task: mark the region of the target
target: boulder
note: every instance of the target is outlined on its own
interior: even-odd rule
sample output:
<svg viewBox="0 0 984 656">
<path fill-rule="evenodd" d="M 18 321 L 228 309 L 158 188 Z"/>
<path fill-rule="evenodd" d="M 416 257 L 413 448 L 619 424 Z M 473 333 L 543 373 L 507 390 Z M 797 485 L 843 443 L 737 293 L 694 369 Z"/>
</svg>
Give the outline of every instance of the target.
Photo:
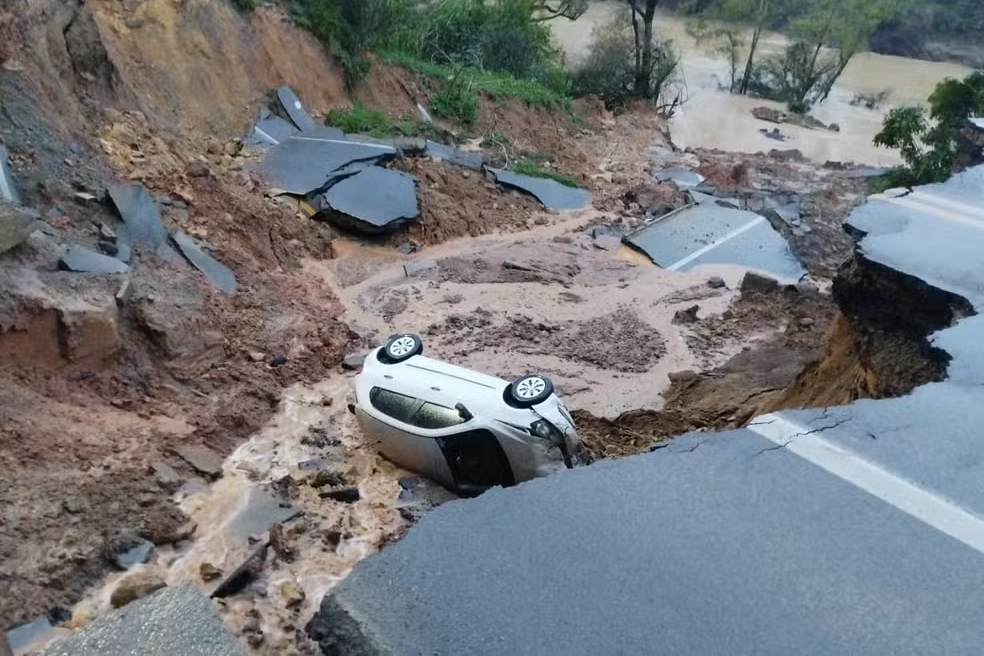
<svg viewBox="0 0 984 656">
<path fill-rule="evenodd" d="M 120 608 L 134 601 L 148 596 L 157 591 L 166 587 L 166 583 L 160 575 L 154 572 L 138 572 L 126 577 L 121 580 L 111 594 L 110 601 L 113 608 Z"/>
</svg>

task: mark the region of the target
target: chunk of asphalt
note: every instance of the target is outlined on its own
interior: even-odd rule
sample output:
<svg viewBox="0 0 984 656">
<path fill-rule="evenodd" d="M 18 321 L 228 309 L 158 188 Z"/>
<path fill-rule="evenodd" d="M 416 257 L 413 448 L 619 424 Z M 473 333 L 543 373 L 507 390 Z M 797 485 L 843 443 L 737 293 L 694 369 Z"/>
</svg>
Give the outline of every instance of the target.
<svg viewBox="0 0 984 656">
<path fill-rule="evenodd" d="M 70 246 L 58 262 L 60 268 L 64 270 L 82 273 L 107 274 L 115 274 L 127 272 L 129 268 L 126 264 L 115 258 L 95 252 L 80 246 Z"/>
<path fill-rule="evenodd" d="M 28 239 L 29 235 L 39 226 L 36 216 L 29 212 L 2 203 L 0 207 L 0 254 L 7 252 Z"/>
<path fill-rule="evenodd" d="M 296 507 L 282 500 L 264 487 L 252 487 L 241 509 L 227 523 L 223 531 L 224 538 L 231 543 L 246 542 L 250 536 L 262 534 L 270 529 L 275 524 L 288 522 L 300 515 L 302 511 Z"/>
<path fill-rule="evenodd" d="M 222 474 L 223 462 L 223 458 L 217 453 L 211 449 L 203 445 L 177 445 L 170 449 L 179 457 L 200 473 L 212 477 L 216 477 Z"/>
<path fill-rule="evenodd" d="M 237 283 L 235 275 L 231 270 L 200 248 L 196 242 L 185 233 L 179 231 L 172 234 L 171 239 L 178 250 L 192 266 L 201 272 L 216 287 L 229 294 L 235 294 L 237 287 Z"/>
<path fill-rule="evenodd" d="M 9 153 L 5 146 L 0 145 L 0 198 L 8 202 L 18 205 L 22 203 L 20 195 L 14 183 L 13 175 L 9 165 Z"/>
<path fill-rule="evenodd" d="M 107 190 L 110 197 L 124 223 L 119 232 L 120 238 L 131 243 L 147 245 L 155 249 L 167 243 L 168 233 L 161 219 L 158 207 L 150 193 L 141 183 L 112 186 Z"/>
<path fill-rule="evenodd" d="M 140 564 L 147 563 L 153 553 L 155 547 L 150 541 L 143 540 L 125 551 L 116 555 L 114 559 L 114 563 L 120 570 L 128 570 Z"/>
<path fill-rule="evenodd" d="M 222 619 L 212 602 L 200 593 L 190 583 L 163 589 L 98 619 L 82 629 L 53 644 L 41 652 L 41 656 L 105 656 L 113 654 L 139 654 L 143 656 L 170 656 L 178 653 L 184 656 L 245 656 L 246 652 L 227 630 Z"/>
<path fill-rule="evenodd" d="M 132 250 L 130 246 L 124 242 L 116 241 L 101 241 L 99 245 L 106 254 L 119 261 L 128 264 L 132 258 Z"/>
<path fill-rule="evenodd" d="M 354 162 L 366 162 L 377 163 L 396 155 L 396 150 L 390 146 L 357 143 L 343 140 L 323 139 L 297 135 L 270 149 L 258 166 L 257 171 L 273 189 L 281 193 L 306 195 L 325 186 L 332 173 Z"/>
<path fill-rule="evenodd" d="M 494 174 L 498 183 L 510 188 L 514 188 L 534 196 L 548 209 L 560 211 L 582 209 L 590 205 L 592 198 L 591 193 L 582 189 L 568 187 L 550 179 L 534 177 L 503 170 L 495 170 Z"/>
<path fill-rule="evenodd" d="M 655 174 L 657 181 L 662 182 L 674 182 L 678 187 L 685 188 L 690 188 L 698 186 L 707 179 L 698 173 L 681 168 L 672 168 L 660 171 Z"/>
<path fill-rule="evenodd" d="M 324 199 L 333 210 L 356 220 L 354 227 L 361 228 L 363 223 L 374 229 L 395 227 L 408 221 L 416 220 L 419 216 L 419 211 L 416 193 L 416 180 L 411 176 L 401 172 L 372 166 L 335 184 L 325 192 Z"/>
<path fill-rule="evenodd" d="M 278 89 L 277 94 L 278 99 L 282 107 L 296 127 L 303 132 L 309 132 L 317 129 L 318 125 L 307 111 L 299 98 L 293 90 L 288 86 L 283 86 Z"/>
<path fill-rule="evenodd" d="M 436 159 L 455 165 L 474 170 L 481 170 L 483 163 L 482 152 L 460 150 L 448 145 L 433 141 L 427 139 L 424 155 Z"/>
<path fill-rule="evenodd" d="M 344 503 L 353 503 L 361 499 L 361 495 L 359 489 L 356 487 L 348 487 L 344 488 L 319 492 L 319 497 L 330 499 Z"/>
<path fill-rule="evenodd" d="M 5 638 L 13 652 L 18 654 L 27 653 L 30 646 L 39 642 L 46 638 L 50 639 L 53 628 L 51 622 L 47 616 L 42 616 L 28 622 L 15 626 L 8 631 Z"/>
<path fill-rule="evenodd" d="M 259 119 L 253 127 L 250 135 L 246 140 L 247 145 L 267 145 L 276 146 L 294 135 L 299 134 L 298 130 L 289 122 L 279 117 L 273 116 Z"/>
<path fill-rule="evenodd" d="M 241 591 L 247 587 L 263 570 L 269 548 L 269 543 L 265 542 L 255 551 L 232 573 L 218 584 L 210 596 L 214 598 L 225 598 Z"/>
</svg>

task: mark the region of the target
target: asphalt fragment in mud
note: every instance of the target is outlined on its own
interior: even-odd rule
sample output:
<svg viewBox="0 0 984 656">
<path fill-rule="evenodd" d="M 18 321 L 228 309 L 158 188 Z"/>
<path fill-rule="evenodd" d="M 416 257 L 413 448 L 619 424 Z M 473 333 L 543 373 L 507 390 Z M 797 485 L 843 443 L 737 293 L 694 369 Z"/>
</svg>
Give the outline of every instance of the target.
<svg viewBox="0 0 984 656">
<path fill-rule="evenodd" d="M 533 177 L 504 170 L 493 170 L 497 182 L 505 186 L 519 190 L 535 197 L 548 209 L 560 211 L 584 209 L 590 205 L 592 200 L 591 193 L 583 189 L 569 187 L 550 179 Z"/>
<path fill-rule="evenodd" d="M 376 167 L 369 167 L 335 184 L 325 192 L 324 199 L 333 210 L 355 220 L 357 227 L 367 226 L 371 229 L 392 228 L 420 217 L 416 193 L 416 180 L 410 175 L 397 171 Z"/>
<path fill-rule="evenodd" d="M 79 246 L 70 246 L 59 260 L 59 267 L 64 270 L 82 273 L 105 274 L 115 274 L 127 272 L 129 268 L 127 264 L 113 257 L 101 254 Z"/>
<path fill-rule="evenodd" d="M 302 132 L 310 132 L 314 131 L 319 127 L 312 117 L 307 111 L 299 98 L 293 90 L 288 86 L 281 86 L 277 92 L 277 97 L 282 107 L 296 127 Z"/>
<path fill-rule="evenodd" d="M 230 269 L 207 253 L 187 234 L 179 231 L 172 234 L 171 239 L 179 251 L 191 265 L 199 271 L 216 287 L 229 294 L 235 294 L 237 287 L 237 283 L 235 275 Z"/>
<path fill-rule="evenodd" d="M 155 249 L 167 244 L 168 234 L 155 201 L 144 185 L 137 183 L 112 186 L 107 191 L 124 224 L 120 231 L 120 238 L 131 243 L 147 245 Z"/>
<path fill-rule="evenodd" d="M 396 155 L 396 150 L 390 146 L 314 138 L 296 135 L 270 149 L 258 166 L 259 173 L 275 191 L 303 196 L 323 188 L 329 181 L 331 174 L 354 162 L 366 162 L 377 163 Z"/>
<path fill-rule="evenodd" d="M 39 224 L 35 215 L 26 211 L 6 205 L 0 205 L 0 255 L 8 251 L 27 240 Z"/>
<path fill-rule="evenodd" d="M 482 169 L 483 164 L 483 156 L 481 152 L 461 150 L 448 145 L 429 140 L 427 140 L 423 154 L 428 157 L 431 157 L 452 164 L 477 171 Z"/>
<path fill-rule="evenodd" d="M 287 121 L 279 117 L 267 114 L 266 116 L 262 116 L 253 127 L 250 136 L 246 139 L 247 144 L 256 146 L 263 145 L 274 146 L 278 145 L 292 136 L 298 134 L 298 131 Z"/>
</svg>

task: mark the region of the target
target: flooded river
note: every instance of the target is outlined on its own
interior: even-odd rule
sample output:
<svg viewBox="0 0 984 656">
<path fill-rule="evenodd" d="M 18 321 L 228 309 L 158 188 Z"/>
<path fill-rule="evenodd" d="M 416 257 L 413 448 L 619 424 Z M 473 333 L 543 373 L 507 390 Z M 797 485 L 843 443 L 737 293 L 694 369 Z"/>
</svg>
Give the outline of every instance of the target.
<svg viewBox="0 0 984 656">
<path fill-rule="evenodd" d="M 839 133 L 804 129 L 788 125 L 780 129 L 790 137 L 783 145 L 762 135 L 759 128 L 775 126 L 756 120 L 750 112 L 756 106 L 783 106 L 757 99 L 733 95 L 719 89 L 729 76 L 727 62 L 695 42 L 687 33 L 685 20 L 672 15 L 659 15 L 655 24 L 658 38 L 671 40 L 681 59 L 680 84 L 689 100 L 672 122 L 673 139 L 678 146 L 712 148 L 742 152 L 768 151 L 774 148 L 795 148 L 816 161 L 851 161 L 879 166 L 894 165 L 900 161 L 896 152 L 874 147 L 872 141 L 886 112 L 894 105 L 924 103 L 936 84 L 947 77 L 960 77 L 972 70 L 956 64 L 931 62 L 867 53 L 855 56 L 828 100 L 814 109 L 811 114 L 825 123 L 837 123 L 841 129 Z M 574 64 L 588 53 L 594 28 L 605 24 L 626 7 L 624 2 L 592 2 L 588 12 L 577 21 L 553 21 L 552 27 L 569 63 Z M 876 93 L 884 90 L 892 91 L 887 104 L 877 111 L 851 106 L 850 102 L 856 93 Z M 765 37 L 763 52 L 778 52 L 786 42 L 782 35 L 770 34 Z"/>
</svg>

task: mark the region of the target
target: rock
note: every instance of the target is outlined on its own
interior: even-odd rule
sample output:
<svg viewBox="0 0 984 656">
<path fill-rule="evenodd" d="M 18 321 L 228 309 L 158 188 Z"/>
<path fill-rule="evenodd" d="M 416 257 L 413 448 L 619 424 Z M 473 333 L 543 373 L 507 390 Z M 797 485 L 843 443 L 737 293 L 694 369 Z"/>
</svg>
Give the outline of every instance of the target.
<svg viewBox="0 0 984 656">
<path fill-rule="evenodd" d="M 752 110 L 752 114 L 756 119 L 774 123 L 781 124 L 786 122 L 787 116 L 785 113 L 777 109 L 766 107 L 756 107 Z"/>
<path fill-rule="evenodd" d="M 740 286 L 742 294 L 750 292 L 762 294 L 772 294 L 779 290 L 780 285 L 777 280 L 752 272 L 748 272 L 744 277 Z"/>
<path fill-rule="evenodd" d="M 295 608 L 301 605 L 305 601 L 306 597 L 305 593 L 296 582 L 289 580 L 281 584 L 280 589 L 280 593 L 284 601 L 287 608 Z"/>
<path fill-rule="evenodd" d="M 198 178 L 207 177 L 211 174 L 206 164 L 196 161 L 187 166 L 185 172 L 189 177 Z"/>
<path fill-rule="evenodd" d="M 97 197 L 91 193 L 85 192 L 76 192 L 73 197 L 76 203 L 83 205 L 88 205 L 93 203 L 97 201 Z"/>
<path fill-rule="evenodd" d="M 803 317 L 798 320 L 798 325 L 802 328 L 807 328 L 811 327 L 815 324 L 815 320 L 810 317 Z"/>
<path fill-rule="evenodd" d="M 179 475 L 175 469 L 166 463 L 158 461 L 154 463 L 150 466 L 151 471 L 154 475 L 158 486 L 170 493 L 176 492 L 185 480 Z"/>
<path fill-rule="evenodd" d="M 189 539 L 194 535 L 197 530 L 197 523 L 193 520 L 189 520 L 175 529 L 171 533 L 162 535 L 157 542 L 159 544 L 171 544 L 181 542 Z"/>
<path fill-rule="evenodd" d="M 365 355 L 361 354 L 352 353 L 345 356 L 342 363 L 342 368 L 349 370 L 357 370 L 361 368 L 365 360 Z"/>
<path fill-rule="evenodd" d="M 0 254 L 5 253 L 26 240 L 38 225 L 36 217 L 30 213 L 22 210 L 6 206 L 0 206 Z"/>
<path fill-rule="evenodd" d="M 679 383 L 688 381 L 698 377 L 698 373 L 692 370 L 683 370 L 685 371 L 675 372 L 668 374 L 668 378 L 671 383 Z"/>
<path fill-rule="evenodd" d="M 319 497 L 335 500 L 344 503 L 353 503 L 361 499 L 361 495 L 359 489 L 356 487 L 349 487 L 339 489 L 319 492 Z"/>
<path fill-rule="evenodd" d="M 679 324 L 683 325 L 695 323 L 699 320 L 697 314 L 699 310 L 699 306 L 697 304 L 686 309 L 677 311 L 672 320 L 672 324 Z"/>
<path fill-rule="evenodd" d="M 199 575 L 202 581 L 209 582 L 217 579 L 221 577 L 224 571 L 207 562 L 202 562 L 199 568 Z"/>
<path fill-rule="evenodd" d="M 532 265 L 522 264 L 512 260 L 508 260 L 503 262 L 502 267 L 506 269 L 517 270 L 519 271 L 530 272 L 534 271 L 536 269 Z"/>
<path fill-rule="evenodd" d="M 120 570 L 128 570 L 138 565 L 147 563 L 154 551 L 155 547 L 150 541 L 143 540 L 121 553 L 117 554 L 114 559 L 114 563 Z"/>
<path fill-rule="evenodd" d="M 81 501 L 75 497 L 70 497 L 63 500 L 62 505 L 63 509 L 70 514 L 78 514 L 83 511 L 84 507 Z"/>
<path fill-rule="evenodd" d="M 271 527 L 269 534 L 269 540 L 271 548 L 273 548 L 275 555 L 281 560 L 285 562 L 292 562 L 296 555 L 296 551 L 289 543 L 283 524 L 277 523 Z"/>
<path fill-rule="evenodd" d="M 288 363 L 288 358 L 284 355 L 278 355 L 272 359 L 269 363 L 271 367 L 278 367 L 283 366 Z"/>
<path fill-rule="evenodd" d="M 239 139 L 235 139 L 226 143 L 223 148 L 223 152 L 227 155 L 231 157 L 235 157 L 241 152 L 242 148 L 242 143 Z"/>
<path fill-rule="evenodd" d="M 713 289 L 718 289 L 726 287 L 726 282 L 720 276 L 715 276 L 708 279 L 707 286 Z"/>
<path fill-rule="evenodd" d="M 211 477 L 219 477 L 222 473 L 223 458 L 218 454 L 209 448 L 203 445 L 181 445 L 172 447 L 172 451 L 190 465 L 198 472 Z"/>
<path fill-rule="evenodd" d="M 120 608 L 134 601 L 148 596 L 153 593 L 166 587 L 166 583 L 161 576 L 153 572 L 138 572 L 122 579 L 111 594 L 110 601 L 113 608 Z"/>
</svg>

